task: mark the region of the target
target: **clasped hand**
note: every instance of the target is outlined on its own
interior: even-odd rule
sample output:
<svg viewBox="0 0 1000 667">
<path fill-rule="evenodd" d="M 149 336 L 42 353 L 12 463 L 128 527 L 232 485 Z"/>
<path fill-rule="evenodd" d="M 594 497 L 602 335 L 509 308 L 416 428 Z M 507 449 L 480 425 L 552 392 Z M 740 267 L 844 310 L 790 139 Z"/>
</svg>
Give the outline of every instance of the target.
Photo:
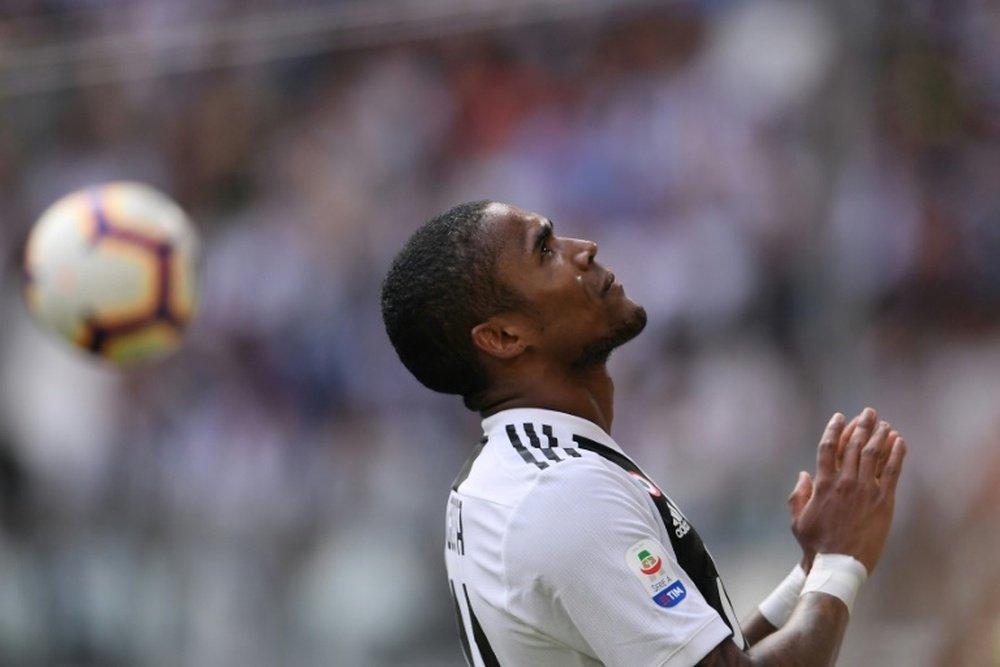
<svg viewBox="0 0 1000 667">
<path fill-rule="evenodd" d="M 827 425 L 817 448 L 817 466 L 815 479 L 806 472 L 801 472 L 796 485 L 788 499 L 791 515 L 791 528 L 803 551 L 803 568 L 808 571 L 815 553 L 835 553 L 853 556 L 865 566 L 870 574 L 878 563 L 885 545 L 893 517 L 896 489 L 907 448 L 904 439 L 886 421 L 879 421 L 875 410 L 867 407 L 847 425 L 843 414 L 834 414 Z"/>
</svg>

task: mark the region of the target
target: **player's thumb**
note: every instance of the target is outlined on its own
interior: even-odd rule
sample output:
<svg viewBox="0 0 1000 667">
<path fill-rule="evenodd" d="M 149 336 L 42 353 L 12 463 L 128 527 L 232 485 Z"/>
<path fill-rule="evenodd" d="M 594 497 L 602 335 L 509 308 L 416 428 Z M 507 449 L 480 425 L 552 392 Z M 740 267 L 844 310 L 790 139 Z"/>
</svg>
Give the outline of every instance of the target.
<svg viewBox="0 0 1000 667">
<path fill-rule="evenodd" d="M 802 470 L 799 474 L 796 484 L 788 498 L 788 504 L 793 516 L 797 516 L 805 507 L 812 495 L 813 489 L 813 482 L 810 474 Z"/>
</svg>

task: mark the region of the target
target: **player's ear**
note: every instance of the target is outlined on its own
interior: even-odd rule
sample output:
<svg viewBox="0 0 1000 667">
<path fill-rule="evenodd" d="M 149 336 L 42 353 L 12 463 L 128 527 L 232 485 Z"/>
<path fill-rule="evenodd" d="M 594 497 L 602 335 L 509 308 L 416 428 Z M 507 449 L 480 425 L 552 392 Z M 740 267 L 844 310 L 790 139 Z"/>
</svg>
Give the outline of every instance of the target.
<svg viewBox="0 0 1000 667">
<path fill-rule="evenodd" d="M 491 357 L 499 359 L 511 359 L 521 354 L 526 348 L 526 342 L 520 327 L 515 321 L 499 316 L 495 316 L 473 327 L 471 331 L 472 340 L 477 349 Z"/>
</svg>

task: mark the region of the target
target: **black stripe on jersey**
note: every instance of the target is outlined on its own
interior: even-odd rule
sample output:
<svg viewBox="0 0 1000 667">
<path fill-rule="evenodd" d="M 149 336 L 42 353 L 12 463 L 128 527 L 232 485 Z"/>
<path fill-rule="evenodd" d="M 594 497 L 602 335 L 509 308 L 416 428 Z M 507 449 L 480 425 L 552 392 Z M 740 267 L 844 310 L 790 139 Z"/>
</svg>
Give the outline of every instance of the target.
<svg viewBox="0 0 1000 667">
<path fill-rule="evenodd" d="M 712 558 L 693 526 L 679 537 L 673 526 L 676 520 L 674 514 L 683 519 L 681 513 L 663 493 L 649 496 L 657 509 L 672 545 L 679 565 L 691 579 L 707 602 L 718 614 L 737 638 L 736 643 L 742 645 L 745 651 L 748 647 L 739 626 L 734 624 L 736 617 L 732 612 L 732 605 Z M 627 456 L 604 445 L 579 435 L 574 435 L 573 440 L 581 448 L 592 452 L 625 470 L 646 477 L 640 468 Z"/>
<path fill-rule="evenodd" d="M 557 440 L 553 434 L 551 425 L 542 425 L 542 432 L 546 437 L 550 448 L 558 447 L 559 445 Z M 574 448 L 566 447 L 559 448 L 571 457 L 580 457 L 581 455 Z"/>
<path fill-rule="evenodd" d="M 484 435 L 465 463 L 451 486 L 452 490 L 457 491 L 462 482 L 467 478 L 476 459 L 488 441 L 488 436 Z"/>
<path fill-rule="evenodd" d="M 562 460 L 551 447 L 553 438 L 550 436 L 548 439 L 549 447 L 543 447 L 532 423 L 524 423 L 523 426 L 525 432 L 528 437 L 529 441 L 531 447 L 541 450 L 546 458 L 554 462 L 558 462 Z M 543 429 L 548 427 L 543 425 Z"/>
<path fill-rule="evenodd" d="M 470 648 L 469 640 L 453 581 L 449 579 L 449 586 L 453 603 L 456 618 L 459 630 L 461 644 L 463 653 L 469 666 L 474 665 Z"/>
<path fill-rule="evenodd" d="M 508 424 L 505 429 L 512 445 L 525 461 L 529 463 L 533 463 L 541 469 L 545 469 L 549 466 L 547 462 L 536 460 L 524 446 L 518 434 L 514 425 Z"/>
<path fill-rule="evenodd" d="M 500 664 L 476 616 L 471 604 L 468 593 L 467 587 L 463 583 L 463 590 L 473 630 L 473 638 L 477 649 L 486 667 L 500 667 Z"/>
</svg>

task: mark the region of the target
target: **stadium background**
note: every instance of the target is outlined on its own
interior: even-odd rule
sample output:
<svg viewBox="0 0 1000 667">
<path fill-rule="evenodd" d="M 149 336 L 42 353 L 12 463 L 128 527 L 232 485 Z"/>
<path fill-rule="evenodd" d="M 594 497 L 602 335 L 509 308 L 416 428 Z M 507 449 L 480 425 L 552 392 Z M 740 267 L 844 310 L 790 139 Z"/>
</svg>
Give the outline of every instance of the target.
<svg viewBox="0 0 1000 667">
<path fill-rule="evenodd" d="M 419 221 L 461 200 L 496 197 L 548 214 L 562 233 L 596 238 L 602 258 L 651 314 L 647 332 L 612 358 L 618 391 L 615 435 L 675 497 L 712 547 L 739 612 L 747 612 L 797 559 L 783 504 L 799 469 L 812 466 L 815 439 L 828 414 L 874 405 L 906 435 L 911 449 L 887 556 L 860 598 L 840 665 L 972 666 L 1000 664 L 1000 491 L 1000 188 L 1000 10 L 987 0 L 847 0 L 839 3 L 502 0 L 401 2 L 5 0 L 0 9 L 0 665 L 448 667 L 462 664 L 441 565 L 445 491 L 479 432 L 457 400 L 425 392 L 401 369 L 382 332 L 376 296 L 387 262 Z M 148 181 L 179 199 L 198 223 L 204 242 L 203 309 L 181 354 L 155 368 L 124 375 L 96 367 L 52 342 L 27 321 L 19 295 L 21 246 L 31 223 L 50 201 L 80 185 L 118 177 Z"/>
</svg>

